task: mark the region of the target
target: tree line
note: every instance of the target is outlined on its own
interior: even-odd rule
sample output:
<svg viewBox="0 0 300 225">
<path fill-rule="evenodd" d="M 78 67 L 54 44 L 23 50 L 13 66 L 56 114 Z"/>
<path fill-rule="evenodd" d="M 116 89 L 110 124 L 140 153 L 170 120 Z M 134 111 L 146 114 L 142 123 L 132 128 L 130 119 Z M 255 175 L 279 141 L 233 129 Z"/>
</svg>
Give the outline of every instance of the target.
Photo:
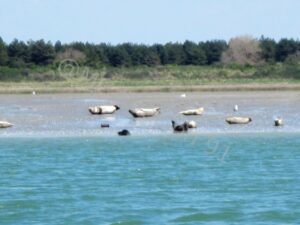
<svg viewBox="0 0 300 225">
<path fill-rule="evenodd" d="M 214 40 L 196 43 L 188 40 L 183 43 L 172 43 L 147 45 L 141 44 L 126 43 L 115 45 L 104 43 L 97 44 L 78 42 L 63 44 L 58 40 L 55 44 L 41 40 L 24 42 L 16 39 L 9 43 L 5 43 L 0 36 L 0 66 L 5 66 L 13 68 L 23 68 L 39 66 L 49 66 L 54 65 L 64 59 L 71 59 L 75 60 L 82 65 L 89 66 L 96 68 L 105 66 L 118 67 L 127 67 L 144 65 L 147 66 L 172 65 L 201 65 L 230 64 L 257 65 L 265 63 L 273 63 L 291 61 L 299 61 L 300 57 L 300 40 L 284 38 L 278 41 L 271 38 L 262 37 L 258 39 L 248 36 L 240 36 L 231 39 L 229 42 L 222 40 Z"/>
</svg>

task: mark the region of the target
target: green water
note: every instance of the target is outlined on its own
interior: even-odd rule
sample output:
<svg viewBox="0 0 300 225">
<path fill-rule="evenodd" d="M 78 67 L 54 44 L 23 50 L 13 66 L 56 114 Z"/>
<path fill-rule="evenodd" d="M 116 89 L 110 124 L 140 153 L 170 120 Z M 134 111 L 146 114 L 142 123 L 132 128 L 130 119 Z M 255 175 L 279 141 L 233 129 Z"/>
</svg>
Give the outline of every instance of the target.
<svg viewBox="0 0 300 225">
<path fill-rule="evenodd" d="M 292 224 L 300 224 L 300 134 L 260 134 L 226 135 L 200 135 L 196 136 L 178 135 L 141 137 L 73 138 L 0 138 L 0 224 L 32 224 L 133 224 Z"/>
</svg>

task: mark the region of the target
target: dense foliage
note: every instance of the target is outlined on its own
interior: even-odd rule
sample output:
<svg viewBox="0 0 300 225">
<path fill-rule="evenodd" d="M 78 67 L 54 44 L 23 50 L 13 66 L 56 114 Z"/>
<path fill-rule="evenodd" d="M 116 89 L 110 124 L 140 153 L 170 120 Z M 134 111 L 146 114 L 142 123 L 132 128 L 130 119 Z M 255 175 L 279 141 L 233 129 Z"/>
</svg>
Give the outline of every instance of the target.
<svg viewBox="0 0 300 225">
<path fill-rule="evenodd" d="M 249 36 L 241 36 L 230 39 L 229 43 L 223 40 L 215 40 L 196 43 L 188 40 L 183 43 L 172 43 L 147 45 L 141 44 L 125 43 L 117 45 L 112 45 L 104 43 L 97 44 L 77 42 L 66 44 L 62 44 L 59 40 L 55 44 L 41 40 L 24 42 L 16 39 L 10 43 L 6 43 L 0 38 L 0 80 L 19 80 L 31 74 L 28 71 L 36 70 L 39 74 L 44 73 L 49 68 L 57 68 L 62 61 L 66 59 L 75 61 L 79 65 L 88 67 L 93 69 L 110 68 L 128 68 L 142 66 L 154 68 L 163 65 L 184 66 L 188 65 L 193 66 L 214 66 L 231 68 L 245 66 L 255 67 L 260 74 L 266 73 L 261 67 L 271 66 L 277 63 L 283 63 L 290 68 L 298 68 L 293 71 L 293 77 L 300 77 L 299 71 L 300 59 L 300 41 L 292 39 L 288 39 L 284 38 L 278 41 L 270 38 L 261 37 L 260 39 L 256 39 Z M 109 73 L 106 77 L 112 77 Z M 42 76 L 39 80 L 45 80 Z M 274 68 L 282 68 L 280 67 L 271 67 Z"/>
<path fill-rule="evenodd" d="M 77 60 L 82 64 L 96 68 L 101 66 L 126 67 L 144 65 L 149 66 L 166 65 L 170 64 L 175 65 L 211 65 L 221 62 L 222 54 L 227 53 L 227 60 L 223 61 L 228 63 L 236 62 L 241 64 L 248 63 L 247 59 L 237 60 L 246 57 L 254 57 L 253 53 L 256 49 L 254 39 L 247 42 L 244 37 L 238 37 L 228 42 L 221 40 L 216 40 L 197 43 L 189 41 L 182 43 L 177 43 L 157 44 L 149 45 L 126 43 L 113 46 L 113 45 L 103 43 L 99 44 L 76 42 L 69 44 L 62 44 L 59 40 L 54 44 L 42 40 L 26 42 L 15 40 L 8 44 L 4 43 L 0 37 L 0 66 L 6 66 L 14 68 L 26 67 L 35 65 L 42 66 L 50 65 L 64 58 L 71 58 Z M 272 39 L 263 37 L 256 41 L 260 46 L 259 57 L 255 59 L 255 63 L 264 62 L 270 63 L 283 62 L 290 56 L 300 51 L 300 41 L 291 39 L 282 39 L 277 42 Z M 242 56 L 242 50 L 250 49 Z M 252 40 L 252 45 L 246 46 Z M 238 54 L 233 54 L 235 49 Z M 229 46 L 233 48 L 228 51 Z"/>
</svg>

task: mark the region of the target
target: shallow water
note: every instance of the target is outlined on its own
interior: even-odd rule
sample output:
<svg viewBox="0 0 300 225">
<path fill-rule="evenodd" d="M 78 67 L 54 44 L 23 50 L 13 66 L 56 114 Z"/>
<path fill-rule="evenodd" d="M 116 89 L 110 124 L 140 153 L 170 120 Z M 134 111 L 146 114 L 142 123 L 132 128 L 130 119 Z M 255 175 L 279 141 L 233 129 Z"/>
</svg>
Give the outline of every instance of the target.
<svg viewBox="0 0 300 225">
<path fill-rule="evenodd" d="M 299 170 L 300 156 L 300 94 L 296 92 L 254 92 L 187 93 L 187 98 L 180 98 L 180 93 L 148 93 L 49 95 L 0 95 L 0 120 L 7 120 L 14 123 L 14 127 L 0 130 L 0 224 L 62 224 L 206 224 L 300 224 L 300 174 Z M 161 106 L 162 112 L 153 118 L 135 119 L 128 112 L 128 108 Z M 88 107 L 100 104 L 117 104 L 122 108 L 115 115 L 89 115 Z M 182 122 L 188 119 L 197 121 L 199 127 L 184 134 L 172 134 L 171 119 Z M 254 122 L 243 126 L 231 126 L 225 123 L 225 118 L 231 115 L 251 116 Z M 205 108 L 205 115 L 186 117 L 178 114 L 179 111 L 200 106 Z M 285 127 L 273 127 L 273 118 L 281 115 L 285 121 Z M 127 128 L 132 132 L 131 137 L 117 137 L 117 131 Z M 108 129 L 101 129 L 100 124 L 104 122 L 112 126 Z M 233 113 L 234 104 L 239 104 L 239 112 Z"/>
<path fill-rule="evenodd" d="M 300 135 L 296 133 L 250 134 L 229 135 L 223 134 L 181 135 L 126 137 L 26 138 L 0 138 L 0 224 L 152 224 L 296 224 L 300 224 L 300 173 L 299 169 L 300 159 Z"/>
</svg>

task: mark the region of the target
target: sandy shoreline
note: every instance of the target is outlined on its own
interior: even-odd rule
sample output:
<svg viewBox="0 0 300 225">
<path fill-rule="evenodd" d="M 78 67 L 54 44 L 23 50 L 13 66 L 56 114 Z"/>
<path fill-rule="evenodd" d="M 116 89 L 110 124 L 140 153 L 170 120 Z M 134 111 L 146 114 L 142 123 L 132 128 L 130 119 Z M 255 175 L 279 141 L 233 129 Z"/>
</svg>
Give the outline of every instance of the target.
<svg viewBox="0 0 300 225">
<path fill-rule="evenodd" d="M 98 93 L 131 92 L 198 92 L 218 92 L 222 91 L 226 92 L 235 91 L 300 91 L 300 84 L 283 83 L 257 84 L 215 84 L 194 85 L 196 86 L 188 85 L 176 86 L 172 85 L 168 86 L 69 86 L 63 87 L 58 83 L 32 83 L 28 84 L 24 83 L 0 83 L 0 94 L 24 94 L 35 92 L 47 94 L 56 93 Z"/>
<path fill-rule="evenodd" d="M 296 91 L 232 92 L 186 92 L 186 98 L 180 98 L 181 92 L 172 92 L 166 93 L 162 92 L 132 93 L 134 92 L 120 93 L 67 94 L 38 94 L 34 96 L 30 94 L 0 94 L 0 120 L 6 120 L 16 125 L 12 128 L 0 129 L 0 137 L 10 137 L 35 136 L 39 137 L 92 136 L 116 135 L 118 130 L 129 129 L 135 135 L 155 135 L 172 134 L 171 121 L 183 122 L 187 120 L 195 120 L 198 124 L 198 128 L 188 133 L 191 134 L 222 133 L 248 133 L 271 132 L 281 133 L 288 132 L 300 132 L 300 93 Z M 151 118 L 134 118 L 128 113 L 128 109 L 138 107 L 161 107 L 161 113 Z M 91 115 L 88 111 L 88 106 L 116 104 L 122 108 L 113 115 Z M 231 126 L 225 123 L 225 117 L 234 115 L 252 117 L 253 122 L 244 126 Z M 205 107 L 204 116 L 191 116 L 187 117 L 179 114 L 179 111 L 197 107 Z M 286 126 L 279 128 L 274 127 L 274 119 L 278 116 L 283 116 Z M 100 123 L 109 123 L 111 127 L 107 129 L 100 129 Z M 234 104 L 239 104 L 239 111 L 234 114 L 233 109 Z"/>
</svg>

